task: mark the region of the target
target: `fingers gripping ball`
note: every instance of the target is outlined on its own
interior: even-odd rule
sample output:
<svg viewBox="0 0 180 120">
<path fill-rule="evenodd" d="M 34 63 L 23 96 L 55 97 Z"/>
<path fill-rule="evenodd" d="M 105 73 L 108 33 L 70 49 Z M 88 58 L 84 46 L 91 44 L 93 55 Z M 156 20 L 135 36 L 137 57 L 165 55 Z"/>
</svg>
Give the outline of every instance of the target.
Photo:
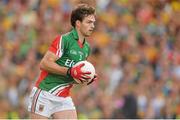
<svg viewBox="0 0 180 120">
<path fill-rule="evenodd" d="M 77 63 L 72 67 L 82 66 L 80 68 L 80 70 L 82 73 L 80 77 L 79 78 L 75 78 L 73 77 L 76 82 L 80 84 L 84 83 L 88 82 L 87 83 L 93 79 L 95 75 L 95 68 L 94 67 L 90 62 L 86 61 L 81 61 Z M 75 72 L 74 70 L 75 74 L 77 74 L 76 70 Z"/>
</svg>

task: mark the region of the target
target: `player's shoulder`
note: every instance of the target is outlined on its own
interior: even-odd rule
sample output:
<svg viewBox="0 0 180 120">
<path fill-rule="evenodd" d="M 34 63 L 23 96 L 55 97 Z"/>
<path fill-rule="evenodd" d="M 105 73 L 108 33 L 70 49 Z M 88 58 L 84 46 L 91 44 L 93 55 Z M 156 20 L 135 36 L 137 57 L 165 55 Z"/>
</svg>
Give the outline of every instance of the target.
<svg viewBox="0 0 180 120">
<path fill-rule="evenodd" d="M 62 36 L 58 34 L 58 35 L 55 36 L 52 42 L 53 43 L 58 43 L 61 39 Z"/>
<path fill-rule="evenodd" d="M 64 39 L 68 38 L 72 38 L 72 36 L 71 32 L 66 32 L 68 33 L 62 34 L 62 36 Z"/>
<path fill-rule="evenodd" d="M 63 42 L 67 43 L 71 43 L 74 38 L 72 32 L 68 32 L 64 34 L 62 34 L 62 38 Z"/>
</svg>

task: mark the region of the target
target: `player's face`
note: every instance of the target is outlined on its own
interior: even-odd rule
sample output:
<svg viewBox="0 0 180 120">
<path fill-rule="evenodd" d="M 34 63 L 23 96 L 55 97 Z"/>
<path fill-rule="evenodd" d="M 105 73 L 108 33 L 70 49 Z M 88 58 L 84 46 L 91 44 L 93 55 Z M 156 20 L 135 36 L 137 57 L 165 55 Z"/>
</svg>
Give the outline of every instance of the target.
<svg viewBox="0 0 180 120">
<path fill-rule="evenodd" d="M 80 28 L 80 32 L 81 32 L 83 36 L 88 37 L 91 35 L 95 27 L 94 22 L 95 24 L 95 16 L 93 15 L 87 15 L 89 16 L 85 17 L 81 23 Z"/>
</svg>

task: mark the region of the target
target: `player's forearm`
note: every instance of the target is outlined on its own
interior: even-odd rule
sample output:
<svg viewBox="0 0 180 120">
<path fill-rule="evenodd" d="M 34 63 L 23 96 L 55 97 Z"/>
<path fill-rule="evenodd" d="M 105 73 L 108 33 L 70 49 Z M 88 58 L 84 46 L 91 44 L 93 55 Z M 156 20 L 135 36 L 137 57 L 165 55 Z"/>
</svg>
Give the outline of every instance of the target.
<svg viewBox="0 0 180 120">
<path fill-rule="evenodd" d="M 40 68 L 45 70 L 51 73 L 63 75 L 66 75 L 67 73 L 68 68 L 60 66 L 54 62 L 52 61 L 46 61 L 42 60 L 40 64 Z"/>
</svg>

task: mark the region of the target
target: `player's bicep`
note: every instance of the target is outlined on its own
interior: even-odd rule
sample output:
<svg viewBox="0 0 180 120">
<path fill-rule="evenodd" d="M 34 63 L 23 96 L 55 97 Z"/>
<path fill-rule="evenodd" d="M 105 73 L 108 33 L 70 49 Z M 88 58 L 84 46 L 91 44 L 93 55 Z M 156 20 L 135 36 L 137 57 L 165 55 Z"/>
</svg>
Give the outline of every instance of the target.
<svg viewBox="0 0 180 120">
<path fill-rule="evenodd" d="M 52 52 L 48 50 L 44 56 L 42 60 L 44 60 L 50 62 L 55 62 L 58 58 L 58 56 Z"/>
<path fill-rule="evenodd" d="M 58 57 L 52 52 L 48 50 L 42 59 L 40 63 L 40 69 L 45 69 L 58 59 Z"/>
</svg>

